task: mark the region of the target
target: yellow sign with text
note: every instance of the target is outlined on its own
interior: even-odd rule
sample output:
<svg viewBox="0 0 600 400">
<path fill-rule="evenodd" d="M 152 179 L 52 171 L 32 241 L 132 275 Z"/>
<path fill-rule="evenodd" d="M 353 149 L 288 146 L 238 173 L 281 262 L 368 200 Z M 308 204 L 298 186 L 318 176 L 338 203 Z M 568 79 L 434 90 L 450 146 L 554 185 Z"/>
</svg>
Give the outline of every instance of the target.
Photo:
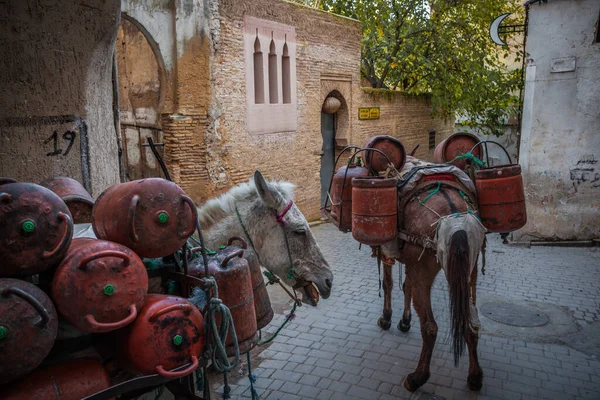
<svg viewBox="0 0 600 400">
<path fill-rule="evenodd" d="M 359 120 L 372 120 L 379 119 L 380 117 L 380 108 L 378 107 L 373 107 L 369 108 L 359 108 Z"/>
</svg>

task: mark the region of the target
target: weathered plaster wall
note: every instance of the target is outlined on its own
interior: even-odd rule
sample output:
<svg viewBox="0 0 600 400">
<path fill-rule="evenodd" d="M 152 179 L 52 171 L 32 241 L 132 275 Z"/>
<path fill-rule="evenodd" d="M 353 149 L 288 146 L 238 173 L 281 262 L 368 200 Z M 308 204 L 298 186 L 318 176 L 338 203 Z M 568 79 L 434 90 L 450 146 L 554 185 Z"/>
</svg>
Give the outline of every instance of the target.
<svg viewBox="0 0 600 400">
<path fill-rule="evenodd" d="M 440 139 L 452 132 L 453 121 L 440 121 L 430 118 L 431 106 L 426 97 L 406 97 L 398 93 L 364 90 L 360 88 L 360 62 L 361 30 L 359 22 L 283 1 L 267 0 L 246 1 L 220 0 L 220 24 L 211 36 L 219 38 L 212 67 L 214 101 L 210 115 L 215 117 L 216 138 L 211 147 L 220 157 L 218 175 L 211 172 L 211 184 L 215 189 L 215 194 L 249 178 L 255 169 L 260 169 L 267 177 L 292 181 L 299 187 L 296 191 L 297 203 L 309 220 L 319 218 L 320 197 L 321 107 L 328 94 L 333 93 L 342 100 L 342 109 L 338 111 L 336 123 L 336 142 L 338 147 L 353 144 L 361 145 L 368 137 L 378 134 L 389 134 L 401 138 L 408 151 L 420 144 L 418 155 L 426 158 L 430 153 L 428 149 L 428 131 L 435 128 Z M 296 37 L 297 131 L 288 132 L 252 134 L 247 130 L 246 77 L 244 50 L 244 15 L 295 27 Z M 358 121 L 358 107 L 381 107 L 381 120 Z"/>
<path fill-rule="evenodd" d="M 159 65 L 164 72 L 164 86 L 161 82 L 161 95 L 164 99 L 158 108 L 159 122 L 163 134 L 165 159 L 173 179 L 190 195 L 196 199 L 205 198 L 210 195 L 208 182 L 210 181 L 208 165 L 218 160 L 218 155 L 212 155 L 209 146 L 214 131 L 213 120 L 210 116 L 211 88 L 210 81 L 210 60 L 213 44 L 209 35 L 210 27 L 217 18 L 216 1 L 210 0 L 154 0 L 150 1 L 132 0 L 121 0 L 121 9 L 124 15 L 138 26 L 144 33 L 157 58 Z"/>
<path fill-rule="evenodd" d="M 600 3 L 596 0 L 551 1 L 546 4 L 530 7 L 529 33 L 526 50 L 529 54 L 527 67 L 520 158 L 520 162 L 523 167 L 528 206 L 528 224 L 514 235 L 519 239 L 587 239 L 600 237 L 600 91 L 597 84 L 600 79 L 600 43 L 594 43 L 600 9 Z"/>
<path fill-rule="evenodd" d="M 0 7 L 0 51 L 2 55 L 0 65 L 0 175 L 38 183 L 42 180 L 58 175 L 70 176 L 84 183 L 93 195 L 97 195 L 108 186 L 119 182 L 117 148 L 112 109 L 113 100 L 111 78 L 113 51 L 119 20 L 119 2 L 115 0 L 43 1 L 28 2 L 9 0 Z"/>
</svg>

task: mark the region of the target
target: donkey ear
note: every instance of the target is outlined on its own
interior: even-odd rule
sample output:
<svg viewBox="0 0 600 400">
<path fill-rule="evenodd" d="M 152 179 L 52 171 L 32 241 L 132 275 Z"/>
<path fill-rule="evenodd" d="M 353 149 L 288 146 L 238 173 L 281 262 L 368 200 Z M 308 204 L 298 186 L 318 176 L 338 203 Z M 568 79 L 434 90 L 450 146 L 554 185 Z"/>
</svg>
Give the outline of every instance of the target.
<svg viewBox="0 0 600 400">
<path fill-rule="evenodd" d="M 254 174 L 254 181 L 257 192 L 265 204 L 269 207 L 274 209 L 278 209 L 283 203 L 283 199 L 281 195 L 267 183 L 260 171 L 256 170 Z"/>
</svg>

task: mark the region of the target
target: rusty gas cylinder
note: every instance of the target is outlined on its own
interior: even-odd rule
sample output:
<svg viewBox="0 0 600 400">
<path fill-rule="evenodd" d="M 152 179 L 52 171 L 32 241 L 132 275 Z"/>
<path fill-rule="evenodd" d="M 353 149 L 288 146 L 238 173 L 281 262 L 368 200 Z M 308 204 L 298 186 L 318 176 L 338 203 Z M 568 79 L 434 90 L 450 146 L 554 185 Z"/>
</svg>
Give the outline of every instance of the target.
<svg viewBox="0 0 600 400">
<path fill-rule="evenodd" d="M 243 249 L 231 251 L 226 248 L 219 250 L 215 256 L 210 258 L 208 264 L 209 275 L 213 276 L 217 284 L 219 298 L 230 310 L 238 340 L 240 354 L 246 353 L 252 349 L 258 340 L 256 316 L 250 270 L 247 262 L 243 257 Z M 189 274 L 203 278 L 205 272 L 202 258 L 191 261 Z M 232 357 L 235 353 L 232 336 L 228 335 L 225 343 L 227 354 Z M 220 326 L 221 316 L 217 314 L 217 326 Z"/>
<path fill-rule="evenodd" d="M 149 294 L 143 307 L 134 323 L 118 333 L 125 358 L 139 371 L 145 374 L 153 374 L 157 373 L 167 378 L 177 378 L 185 376 L 196 370 L 205 344 L 203 318 L 199 310 L 187 300 L 181 297 L 156 294 Z M 172 371 L 187 364 L 191 364 L 182 370 Z"/>
<path fill-rule="evenodd" d="M 89 358 L 80 358 L 57 364 L 46 366 L 36 370 L 19 380 L 5 387 L 0 387 L 0 397 L 4 400 L 21 400 L 25 399 L 46 400 L 79 400 L 110 387 L 110 378 L 99 361 Z"/>
<path fill-rule="evenodd" d="M 86 190 L 77 180 L 66 177 L 54 177 L 39 184 L 51 190 L 59 196 L 65 203 L 69 209 L 73 219 L 73 223 L 77 224 L 84 223 L 92 223 L 92 212 L 94 201 L 90 194 Z"/>
<path fill-rule="evenodd" d="M 480 140 L 473 134 L 465 132 L 459 132 L 450 136 L 438 144 L 435 149 L 433 156 L 434 162 L 440 164 L 449 163 L 462 170 L 466 169 L 469 161 L 463 158 L 459 159 L 455 159 L 456 157 L 465 155 L 473 150 L 473 155 L 479 159 L 481 155 L 481 148 L 472 149 Z"/>
<path fill-rule="evenodd" d="M 119 243 L 129 247 L 141 257 L 148 258 L 155 258 L 167 256 L 178 250 L 193 233 L 196 227 L 197 211 L 195 204 L 177 184 L 160 178 L 149 178 L 115 185 L 110 187 L 99 196 L 93 208 L 93 228 L 98 238 Z"/>
<path fill-rule="evenodd" d="M 21 280 L 6 278 L 0 280 L 0 384 L 8 382 L 26 374 L 38 366 L 49 353 L 56 339 L 58 326 L 57 314 L 51 301 L 43 291 L 33 284 Z"/>
<path fill-rule="evenodd" d="M 54 193 L 48 189 L 41 186 L 29 183 L 11 183 L 0 186 L 0 259 L 2 263 L 0 267 L 0 277 L 11 277 L 33 275 L 55 266 L 61 261 L 65 254 L 71 241 L 73 227 L 71 215 L 65 203 Z"/>
<path fill-rule="evenodd" d="M 367 178 L 353 178 L 352 183 L 352 234 L 355 239 L 361 243 L 372 246 L 378 246 L 390 241 L 397 235 L 397 178 L 369 177 Z"/>
<path fill-rule="evenodd" d="M 388 168 L 389 164 L 388 160 L 393 164 L 396 170 L 400 171 L 406 162 L 406 155 L 405 148 L 399 140 L 393 137 L 385 135 L 378 135 L 370 138 L 364 144 L 363 148 L 370 148 L 379 150 L 386 155 L 388 159 L 379 153 L 371 151 L 365 151 L 363 155 L 365 166 L 371 169 L 376 173 L 383 172 Z"/>
<path fill-rule="evenodd" d="M 15 179 L 11 178 L 4 177 L 0 177 L 0 186 L 10 183 L 16 183 L 17 181 Z"/>
<path fill-rule="evenodd" d="M 352 227 L 352 179 L 356 177 L 365 177 L 369 175 L 368 169 L 352 163 L 347 166 L 342 166 L 336 173 L 333 178 L 330 195 L 332 204 L 331 211 L 331 216 L 337 225 L 339 230 L 343 232 L 347 232 L 351 231 Z"/>
<path fill-rule="evenodd" d="M 112 242 L 88 238 L 78 238 L 73 240 L 65 258 L 55 272 L 52 284 L 52 297 L 59 311 L 69 323 L 83 332 L 96 333 L 107 332 L 124 327 L 135 320 L 138 311 L 142 308 L 148 287 L 148 276 L 143 262 L 133 251 L 122 245 Z"/>
<path fill-rule="evenodd" d="M 228 242 L 228 246 L 222 250 L 226 249 L 229 251 L 234 252 L 241 248 L 244 252 L 244 258 L 247 262 L 250 270 L 252 285 L 254 300 L 254 305 L 258 331 L 270 323 L 273 318 L 274 313 L 266 287 L 262 272 L 256 254 L 253 252 L 248 250 L 246 241 L 239 237 L 231 237 Z M 233 242 L 239 242 L 241 247 L 234 246 Z"/>
<path fill-rule="evenodd" d="M 525 197 L 520 164 L 507 165 L 480 169 L 475 172 L 475 180 L 477 192 L 479 215 L 484 226 L 491 232 L 508 233 L 521 228 L 526 224 L 527 220 Z"/>
</svg>

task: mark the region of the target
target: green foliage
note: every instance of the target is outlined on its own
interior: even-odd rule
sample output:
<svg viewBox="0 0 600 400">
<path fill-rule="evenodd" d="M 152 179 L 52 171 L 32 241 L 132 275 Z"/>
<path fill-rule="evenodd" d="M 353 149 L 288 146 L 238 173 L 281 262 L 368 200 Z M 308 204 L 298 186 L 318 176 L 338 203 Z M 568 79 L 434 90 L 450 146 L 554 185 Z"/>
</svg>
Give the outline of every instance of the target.
<svg viewBox="0 0 600 400">
<path fill-rule="evenodd" d="M 489 36 L 489 27 L 494 18 L 504 13 L 514 13 L 502 24 L 522 24 L 524 20 L 524 9 L 517 0 L 323 0 L 317 3 L 322 9 L 360 20 L 363 28 L 361 72 L 363 77 L 375 88 L 386 88 L 413 94 L 431 93 L 435 115 L 445 117 L 457 113 L 467 117 L 467 121 L 463 123 L 480 129 L 487 133 L 502 134 L 502 127 L 510 115 L 518 110 L 518 95 L 521 83 L 520 61 L 523 54 L 520 38 L 509 47 L 500 47 L 493 43 Z M 504 61 L 512 56 L 515 62 L 511 70 Z"/>
</svg>

